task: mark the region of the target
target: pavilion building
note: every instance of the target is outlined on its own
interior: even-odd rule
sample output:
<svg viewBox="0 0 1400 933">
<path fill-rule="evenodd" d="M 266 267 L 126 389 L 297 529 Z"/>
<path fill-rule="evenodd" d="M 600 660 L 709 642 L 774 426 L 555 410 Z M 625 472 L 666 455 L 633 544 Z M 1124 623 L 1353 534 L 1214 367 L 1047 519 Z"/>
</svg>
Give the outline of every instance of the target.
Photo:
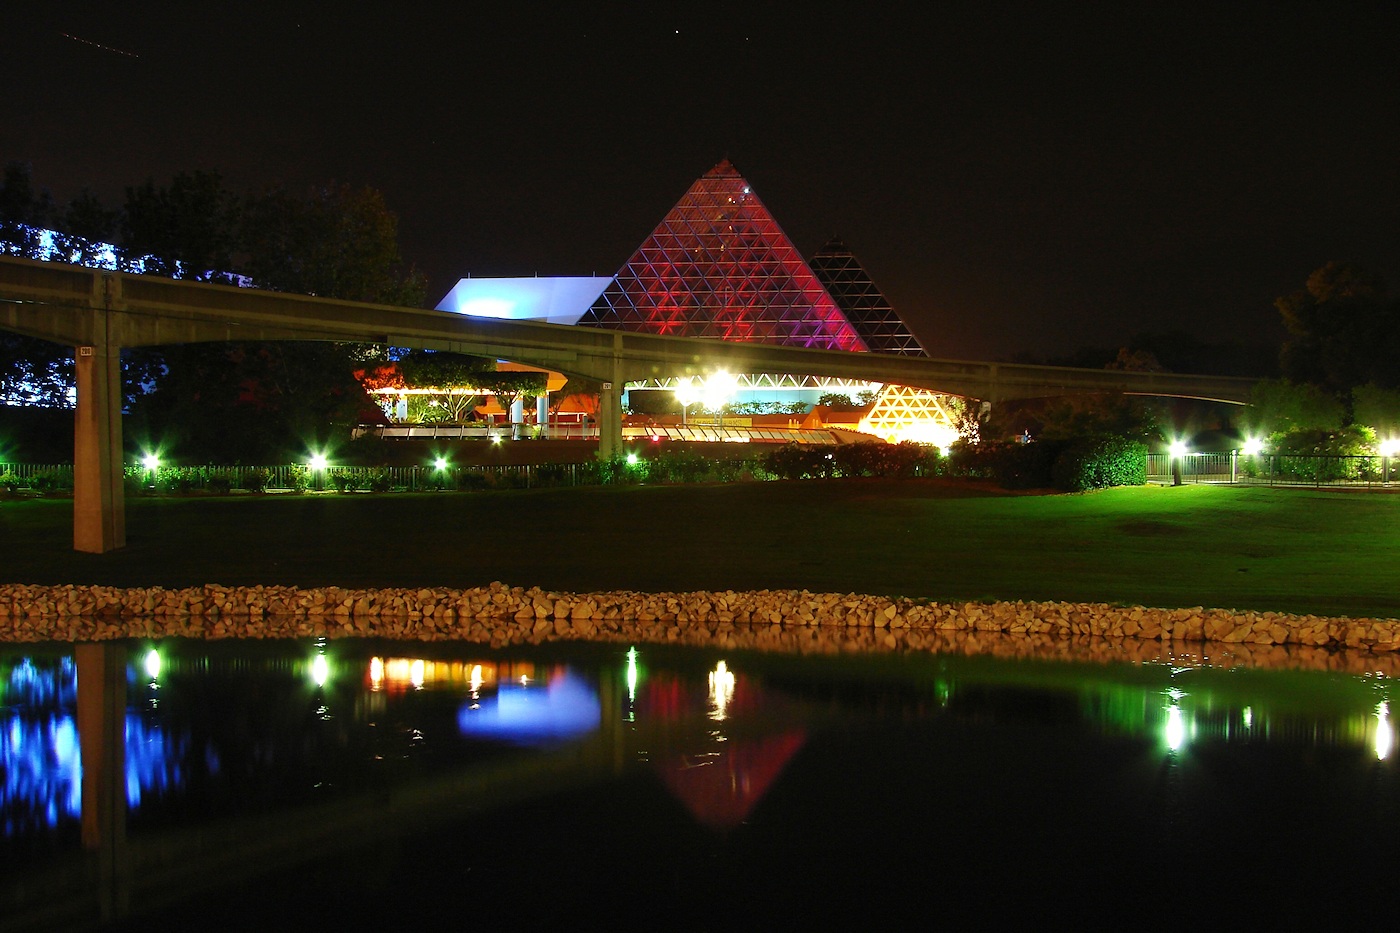
<svg viewBox="0 0 1400 933">
<path fill-rule="evenodd" d="M 462 279 L 437 307 L 441 310 L 669 335 L 848 351 L 925 355 L 921 345 L 855 257 L 838 239 L 828 242 L 807 262 L 745 179 L 726 159 L 697 179 L 614 276 L 513 279 Z M 956 436 L 951 398 L 919 389 L 770 373 L 736 375 L 732 397 L 737 402 L 815 403 L 825 393 L 875 397 L 859 429 L 892 441 L 913 439 L 946 445 Z M 661 379 L 628 385 L 628 392 L 683 389 L 680 379 Z"/>
</svg>

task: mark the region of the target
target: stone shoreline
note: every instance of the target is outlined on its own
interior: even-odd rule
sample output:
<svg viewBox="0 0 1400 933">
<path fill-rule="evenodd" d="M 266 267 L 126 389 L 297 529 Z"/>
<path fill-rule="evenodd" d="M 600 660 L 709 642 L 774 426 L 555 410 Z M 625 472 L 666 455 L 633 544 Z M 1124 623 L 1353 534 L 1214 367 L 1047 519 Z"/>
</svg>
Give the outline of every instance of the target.
<svg viewBox="0 0 1400 933">
<path fill-rule="evenodd" d="M 1400 675 L 1400 620 L 1309 616 L 1274 612 L 1152 608 L 1055 602 L 941 603 L 863 595 L 781 590 L 670 593 L 610 592 L 573 594 L 493 583 L 486 587 L 374 589 L 205 586 L 179 589 L 0 584 L 0 642 L 85 641 L 124 638 L 256 638 L 371 637 L 408 640 L 460 640 L 502 647 L 560 640 L 627 641 L 797 652 L 950 651 L 1073 660 L 1142 662 L 1192 658 L 1215 665 L 1286 666 Z"/>
</svg>

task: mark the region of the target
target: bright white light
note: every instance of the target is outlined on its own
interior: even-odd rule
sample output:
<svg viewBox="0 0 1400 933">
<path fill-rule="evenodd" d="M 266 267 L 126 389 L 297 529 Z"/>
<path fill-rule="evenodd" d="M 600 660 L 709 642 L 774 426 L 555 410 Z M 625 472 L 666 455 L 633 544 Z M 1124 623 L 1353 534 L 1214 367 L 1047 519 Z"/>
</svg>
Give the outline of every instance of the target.
<svg viewBox="0 0 1400 933">
<path fill-rule="evenodd" d="M 434 460 L 434 466 L 436 470 L 441 471 L 445 470 L 448 466 L 448 462 L 445 458 L 439 457 Z"/>
<path fill-rule="evenodd" d="M 154 454 L 148 454 L 143 457 L 142 462 L 145 469 L 150 470 L 156 470 L 159 466 L 160 461 L 158 456 Z"/>
<path fill-rule="evenodd" d="M 474 664 L 471 669 L 469 679 L 469 685 L 474 697 L 478 693 L 484 681 L 482 667 L 480 664 Z"/>
<path fill-rule="evenodd" d="M 492 443 L 497 444 L 501 443 L 501 435 L 492 435 Z"/>
<path fill-rule="evenodd" d="M 1375 753 L 1378 760 L 1383 760 L 1388 756 L 1393 744 L 1393 730 L 1388 720 L 1388 703 L 1384 701 L 1378 705 L 1376 713 L 1377 719 L 1377 725 L 1375 743 Z"/>
<path fill-rule="evenodd" d="M 1263 450 L 1263 441 L 1257 438 L 1251 437 L 1246 439 L 1240 453 L 1250 456 L 1259 455 Z"/>
<path fill-rule="evenodd" d="M 1400 439 L 1395 438 L 1391 438 L 1384 441 L 1379 444 L 1379 453 L 1385 457 L 1392 457 L 1400 455 Z"/>
<path fill-rule="evenodd" d="M 725 720 L 727 706 L 733 697 L 735 685 L 735 675 L 728 670 L 726 662 L 720 659 L 715 670 L 709 674 L 710 697 L 713 708 L 709 715 L 712 720 Z"/>
<path fill-rule="evenodd" d="M 1183 442 L 1178 440 L 1172 442 L 1169 448 L 1170 455 L 1174 457 L 1179 457 L 1185 455 L 1188 451 L 1188 446 Z"/>
<path fill-rule="evenodd" d="M 1167 708 L 1168 717 L 1165 729 L 1165 740 L 1168 747 L 1171 751 L 1177 751 L 1184 744 L 1186 736 L 1186 728 L 1182 711 L 1180 707 L 1174 705 Z"/>
<path fill-rule="evenodd" d="M 638 462 L 638 457 L 636 453 L 628 453 L 626 459 L 626 461 L 629 466 L 635 466 Z"/>
<path fill-rule="evenodd" d="M 738 386 L 738 378 L 723 369 L 712 374 L 706 379 L 702 392 L 706 408 L 717 409 L 728 403 Z"/>
<path fill-rule="evenodd" d="M 324 686 L 328 679 L 329 675 L 329 666 L 328 659 L 323 655 L 319 655 L 314 658 L 312 665 L 312 678 L 317 686 Z"/>
<path fill-rule="evenodd" d="M 425 682 L 425 662 L 421 659 L 416 659 L 412 661 L 410 668 L 410 682 L 415 689 L 421 689 Z"/>
<path fill-rule="evenodd" d="M 384 663 L 382 659 L 376 656 L 371 658 L 370 665 L 370 677 L 372 690 L 380 690 L 384 677 Z"/>
<path fill-rule="evenodd" d="M 702 391 L 696 385 L 692 377 L 686 377 L 679 382 L 673 392 L 675 398 L 684 408 L 700 400 Z"/>
<path fill-rule="evenodd" d="M 637 666 L 638 653 L 635 647 L 630 647 L 627 656 L 627 670 L 626 674 L 629 702 L 635 702 L 636 696 L 636 689 L 638 681 L 638 664 Z"/>
<path fill-rule="evenodd" d="M 322 454 L 314 454 L 309 461 L 309 467 L 314 471 L 322 471 L 326 469 L 328 465 L 328 459 Z"/>
<path fill-rule="evenodd" d="M 160 655 L 156 649 L 151 649 L 145 657 L 144 662 L 145 669 L 151 680 L 157 680 L 161 671 L 162 661 Z"/>
</svg>

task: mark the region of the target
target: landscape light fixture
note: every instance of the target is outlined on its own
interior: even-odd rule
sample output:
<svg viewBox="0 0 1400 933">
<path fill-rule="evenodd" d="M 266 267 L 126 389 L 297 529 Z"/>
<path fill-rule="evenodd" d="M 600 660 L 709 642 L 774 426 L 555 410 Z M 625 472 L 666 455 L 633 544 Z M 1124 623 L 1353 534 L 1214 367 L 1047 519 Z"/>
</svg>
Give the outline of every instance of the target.
<svg viewBox="0 0 1400 933">
<path fill-rule="evenodd" d="M 626 461 L 629 466 L 635 466 L 638 462 L 638 456 L 635 452 L 627 453 Z"/>
<path fill-rule="evenodd" d="M 151 453 L 147 453 L 142 459 L 142 464 L 145 469 L 154 471 L 159 467 L 160 461 L 158 455 Z"/>
<path fill-rule="evenodd" d="M 318 472 L 324 471 L 328 466 L 328 460 L 324 454 L 317 453 L 312 455 L 309 460 L 308 465 L 311 470 Z"/>
<path fill-rule="evenodd" d="M 1169 452 L 1171 456 L 1175 458 L 1180 457 L 1188 453 L 1188 447 L 1183 441 L 1175 440 L 1169 445 Z"/>
<path fill-rule="evenodd" d="M 442 457 L 437 457 L 434 462 L 434 468 L 438 471 L 445 471 L 448 466 L 448 461 Z"/>
<path fill-rule="evenodd" d="M 1381 456 L 1389 458 L 1400 455 L 1400 439 L 1396 438 L 1391 438 L 1381 442 L 1378 449 Z"/>
<path fill-rule="evenodd" d="M 1240 452 L 1247 456 L 1254 456 L 1263 452 L 1263 441 L 1254 437 L 1250 437 L 1246 439 Z"/>
</svg>

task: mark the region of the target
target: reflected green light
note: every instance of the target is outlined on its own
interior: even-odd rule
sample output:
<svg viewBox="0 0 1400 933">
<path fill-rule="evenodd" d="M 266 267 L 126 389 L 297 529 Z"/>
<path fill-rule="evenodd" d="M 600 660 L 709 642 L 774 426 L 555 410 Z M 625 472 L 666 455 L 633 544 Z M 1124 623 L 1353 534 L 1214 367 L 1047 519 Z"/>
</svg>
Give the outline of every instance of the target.
<svg viewBox="0 0 1400 933">
<path fill-rule="evenodd" d="M 161 671 L 162 661 L 159 652 L 153 648 L 146 655 L 144 661 L 144 667 L 151 680 L 157 680 Z"/>
</svg>

